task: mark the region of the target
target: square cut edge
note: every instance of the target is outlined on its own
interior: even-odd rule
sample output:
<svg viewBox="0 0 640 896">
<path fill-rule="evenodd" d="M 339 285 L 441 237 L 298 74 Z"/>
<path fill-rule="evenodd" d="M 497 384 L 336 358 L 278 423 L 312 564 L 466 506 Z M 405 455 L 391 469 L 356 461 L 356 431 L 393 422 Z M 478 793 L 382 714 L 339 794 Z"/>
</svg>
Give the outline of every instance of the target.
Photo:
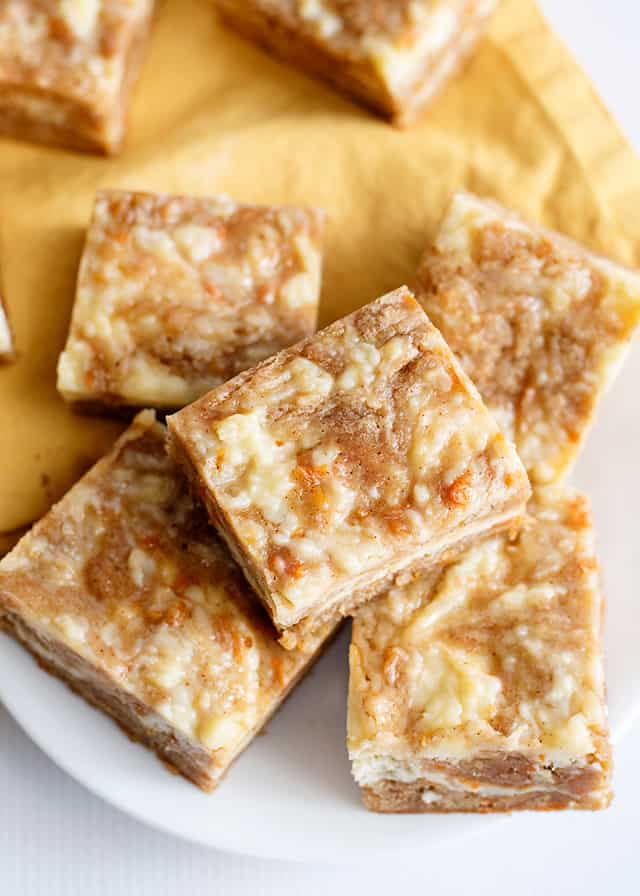
<svg viewBox="0 0 640 896">
<path fill-rule="evenodd" d="M 349 614 L 407 573 L 453 557 L 462 545 L 484 533 L 516 527 L 522 518 L 531 487 L 519 459 L 482 404 L 477 391 L 406 286 L 379 299 L 237 377 L 168 419 L 168 450 L 181 467 L 279 631 L 282 645 L 293 649 L 318 623 Z M 450 450 L 452 460 L 429 461 L 427 443 L 435 449 L 440 451 Z M 435 516 L 426 534 L 425 514 Z M 453 419 L 445 425 L 448 402 Z M 398 487 L 406 500 L 406 506 L 394 491 Z M 410 395 L 410 410 L 403 410 Z"/>
</svg>

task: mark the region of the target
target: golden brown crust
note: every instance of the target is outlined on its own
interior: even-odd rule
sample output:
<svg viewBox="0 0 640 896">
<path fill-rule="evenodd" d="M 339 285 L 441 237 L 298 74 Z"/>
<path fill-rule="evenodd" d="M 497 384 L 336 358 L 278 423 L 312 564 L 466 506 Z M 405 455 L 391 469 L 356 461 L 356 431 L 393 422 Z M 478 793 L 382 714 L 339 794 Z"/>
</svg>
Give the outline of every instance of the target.
<svg viewBox="0 0 640 896">
<path fill-rule="evenodd" d="M 130 93 L 137 78 L 153 17 L 155 0 L 136 0 L 128 5 L 108 0 L 94 0 L 90 3 L 55 3 L 50 0 L 9 0 L 0 11 L 0 25 L 3 29 L 0 45 L 0 133 L 5 136 L 62 146 L 80 151 L 113 154 L 119 152 L 125 135 Z"/>
<path fill-rule="evenodd" d="M 390 0 L 362 3 L 355 0 L 322 0 L 318 3 L 301 0 L 255 0 L 241 5 L 231 0 L 213 0 L 224 21 L 244 36 L 259 44 L 279 58 L 324 81 L 400 126 L 411 125 L 443 85 L 461 66 L 471 53 L 497 3 L 493 0 L 478 3 L 471 0 L 447 0 L 439 5 L 428 1 L 416 4 Z M 451 20 L 443 27 L 443 19 L 432 18 L 444 12 L 450 14 Z M 442 44 L 439 32 L 442 27 L 450 29 Z M 427 42 L 430 29 L 433 33 L 434 45 Z"/>
<path fill-rule="evenodd" d="M 218 528 L 281 632 L 305 621 L 304 626 L 334 608 L 353 606 L 354 595 L 373 596 L 381 583 L 407 568 L 424 565 L 425 558 L 454 547 L 458 540 L 520 516 L 530 489 L 517 457 L 483 407 L 472 384 L 463 375 L 449 349 L 406 289 L 393 292 L 223 385 L 169 419 L 169 450 L 184 468 Z M 449 485 L 464 474 L 469 480 L 458 504 L 447 499 Z"/>
<path fill-rule="evenodd" d="M 288 649 L 298 648 L 304 644 L 306 637 L 318 627 L 338 619 L 354 615 L 364 604 L 383 596 L 392 587 L 424 575 L 430 575 L 433 568 L 451 563 L 476 541 L 478 536 L 474 534 L 460 540 L 454 547 L 447 547 L 436 555 L 425 558 L 409 570 L 390 574 L 387 579 L 371 588 L 360 590 L 347 596 L 341 603 L 310 620 L 305 620 L 286 629 L 279 638 L 279 642 Z M 483 537 L 508 532 L 514 537 L 524 524 L 525 520 L 512 517 L 499 521 L 487 532 L 483 533 Z"/>
<path fill-rule="evenodd" d="M 380 83 L 370 65 L 345 58 L 337 61 L 332 50 L 324 46 L 312 37 L 300 35 L 297 23 L 281 18 L 275 14 L 252 8 L 250 3 L 240 5 L 231 0 L 213 0 L 219 11 L 224 22 L 244 37 L 257 44 L 280 59 L 313 76 L 319 78 L 386 118 L 391 119 L 400 112 L 390 95 Z"/>
</svg>

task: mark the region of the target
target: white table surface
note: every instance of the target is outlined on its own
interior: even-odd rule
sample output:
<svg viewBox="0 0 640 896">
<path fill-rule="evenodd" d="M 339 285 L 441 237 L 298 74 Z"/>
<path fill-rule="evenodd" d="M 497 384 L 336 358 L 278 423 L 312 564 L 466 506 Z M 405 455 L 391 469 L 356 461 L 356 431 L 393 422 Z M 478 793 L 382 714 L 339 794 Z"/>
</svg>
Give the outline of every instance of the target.
<svg viewBox="0 0 640 896">
<path fill-rule="evenodd" d="M 404 855 L 396 862 L 387 859 L 367 868 L 272 863 L 226 855 L 185 844 L 140 825 L 94 797 L 59 770 L 34 746 L 0 706 L 0 896 L 163 896 L 167 894 L 223 894 L 227 896 L 262 894 L 385 894 L 393 893 L 464 894 L 564 894 L 627 896 L 640 893 L 640 876 L 637 870 L 640 845 L 640 724 L 636 724 L 616 750 L 616 798 L 609 812 L 517 816 L 487 833 L 412 857 Z M 588 72 L 635 146 L 640 152 L 640 105 L 637 97 L 640 69 L 640 2 L 632 0 L 540 0 L 546 12 Z M 256 818 L 255 824 L 277 825 L 277 819 Z"/>
</svg>

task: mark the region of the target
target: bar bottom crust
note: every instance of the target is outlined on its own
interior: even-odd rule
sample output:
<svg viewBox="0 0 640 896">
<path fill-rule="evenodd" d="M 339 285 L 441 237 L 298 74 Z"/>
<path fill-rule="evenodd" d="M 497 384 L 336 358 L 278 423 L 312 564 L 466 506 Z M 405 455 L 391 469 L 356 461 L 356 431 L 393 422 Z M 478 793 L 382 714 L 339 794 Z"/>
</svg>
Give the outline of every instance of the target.
<svg viewBox="0 0 640 896">
<path fill-rule="evenodd" d="M 539 811 L 571 809 L 596 810 L 605 808 L 611 803 L 612 795 L 606 784 L 604 773 L 587 765 L 558 768 L 549 771 L 540 766 L 537 771 L 523 779 L 519 785 L 514 782 L 510 793 L 476 793 L 456 787 L 454 780 L 448 788 L 440 776 L 437 784 L 427 777 L 409 782 L 386 780 L 362 788 L 362 796 L 365 807 L 372 811 L 382 813 L 440 813 L 455 812 L 492 813 L 526 810 Z M 495 760 L 496 774 L 501 766 L 507 767 L 510 759 L 498 756 Z M 598 781 L 602 781 L 602 790 L 597 789 Z M 528 759 L 521 757 L 527 765 Z"/>
<path fill-rule="evenodd" d="M 132 741 L 140 743 L 154 751 L 160 759 L 205 791 L 212 791 L 221 778 L 213 778 L 210 773 L 211 758 L 205 749 L 201 749 L 189 738 L 180 736 L 178 732 L 132 695 L 128 695 L 97 668 L 64 645 L 28 623 L 16 613 L 5 612 L 0 619 L 0 627 L 13 637 L 30 652 L 42 668 L 65 683 L 75 693 L 111 717 Z"/>
</svg>

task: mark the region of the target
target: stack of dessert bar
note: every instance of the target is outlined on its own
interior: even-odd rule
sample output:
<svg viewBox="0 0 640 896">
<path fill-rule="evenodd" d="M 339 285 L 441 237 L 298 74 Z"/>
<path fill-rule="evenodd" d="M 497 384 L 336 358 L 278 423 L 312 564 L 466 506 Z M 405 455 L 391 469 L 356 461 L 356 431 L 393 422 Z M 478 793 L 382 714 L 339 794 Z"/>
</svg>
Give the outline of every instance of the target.
<svg viewBox="0 0 640 896">
<path fill-rule="evenodd" d="M 610 797 L 610 767 L 601 655 L 602 600 L 587 499 L 561 484 L 640 315 L 640 278 L 483 200 L 458 194 L 419 269 L 413 294 L 404 286 L 313 335 L 320 285 L 323 215 L 314 209 L 244 207 L 226 198 L 207 199 L 105 191 L 98 194 L 81 264 L 69 339 L 59 362 L 58 386 L 65 399 L 82 408 L 129 413 L 143 406 L 174 411 L 164 427 L 152 409 L 141 411 L 110 452 L 0 561 L 0 621 L 40 662 L 203 789 L 211 790 L 313 661 L 345 616 L 354 614 L 348 736 L 353 769 L 368 807 L 380 811 L 425 811 L 606 806 Z"/>
<path fill-rule="evenodd" d="M 416 292 L 427 313 L 448 342 L 523 461 L 534 489 L 522 530 L 477 540 L 451 564 L 434 567 L 389 590 L 384 598 L 365 607 L 353 622 L 348 737 L 353 769 L 368 808 L 385 812 L 470 811 L 606 807 L 610 800 L 610 756 L 601 651 L 603 601 L 588 498 L 563 484 L 590 424 L 599 397 L 614 376 L 640 317 L 640 276 L 593 255 L 559 235 L 529 226 L 518 217 L 493 203 L 462 193 L 454 198 L 435 241 L 423 257 L 416 279 Z"/>
</svg>

